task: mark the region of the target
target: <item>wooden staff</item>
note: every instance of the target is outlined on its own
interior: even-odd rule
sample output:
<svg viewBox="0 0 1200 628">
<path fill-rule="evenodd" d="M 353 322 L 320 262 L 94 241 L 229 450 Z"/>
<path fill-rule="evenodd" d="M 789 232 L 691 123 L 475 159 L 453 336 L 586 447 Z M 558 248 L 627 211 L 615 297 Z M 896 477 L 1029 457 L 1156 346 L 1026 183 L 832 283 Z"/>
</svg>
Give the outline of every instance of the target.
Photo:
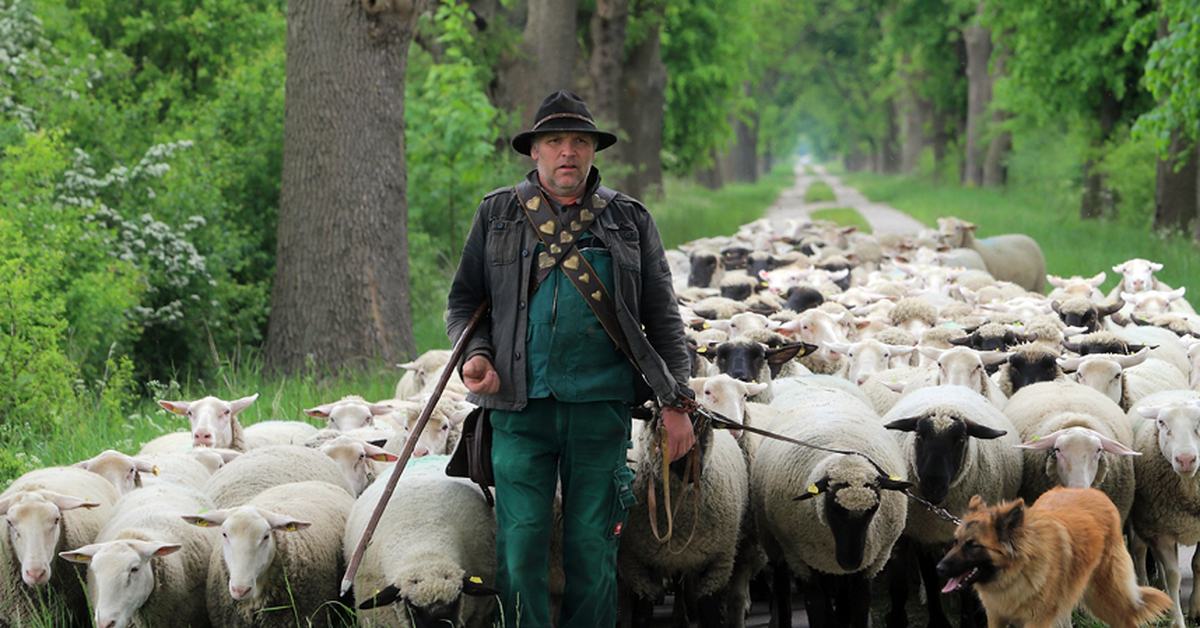
<svg viewBox="0 0 1200 628">
<path fill-rule="evenodd" d="M 478 307 L 452 350 L 451 356 L 431 396 L 423 410 L 400 455 L 393 471 L 352 556 L 342 581 L 340 591 L 343 597 L 350 588 L 366 548 L 388 502 L 424 428 L 458 363 L 462 358 L 469 340 L 481 322 L 490 304 L 486 298 Z"/>
</svg>

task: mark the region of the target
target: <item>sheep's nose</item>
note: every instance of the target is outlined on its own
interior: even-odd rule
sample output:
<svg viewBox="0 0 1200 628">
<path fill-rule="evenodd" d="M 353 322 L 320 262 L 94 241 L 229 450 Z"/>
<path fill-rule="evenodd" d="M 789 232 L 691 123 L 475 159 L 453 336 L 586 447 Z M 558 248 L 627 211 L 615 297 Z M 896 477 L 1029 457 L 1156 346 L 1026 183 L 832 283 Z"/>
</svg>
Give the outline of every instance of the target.
<svg viewBox="0 0 1200 628">
<path fill-rule="evenodd" d="M 200 430 L 193 433 L 193 446 L 207 446 L 211 447 L 213 443 L 213 435 L 211 431 L 205 430 Z"/>
<path fill-rule="evenodd" d="M 425 456 L 429 454 L 429 450 L 426 448 L 418 448 L 413 451 L 412 455 L 415 457 L 421 457 Z"/>
<path fill-rule="evenodd" d="M 1182 471 L 1189 472 L 1195 468 L 1197 457 L 1196 455 L 1180 455 L 1175 458 L 1176 463 Z"/>
<path fill-rule="evenodd" d="M 48 570 L 44 568 L 29 568 L 24 571 L 23 578 L 28 585 L 38 585 L 45 584 L 49 578 Z"/>
<path fill-rule="evenodd" d="M 98 628 L 113 628 L 117 625 L 117 621 L 114 619 L 105 621 L 97 620 L 96 624 Z"/>
<path fill-rule="evenodd" d="M 229 588 L 231 596 L 235 599 L 241 600 L 246 598 L 250 592 L 251 587 L 247 586 L 239 586 L 231 584 Z"/>
</svg>

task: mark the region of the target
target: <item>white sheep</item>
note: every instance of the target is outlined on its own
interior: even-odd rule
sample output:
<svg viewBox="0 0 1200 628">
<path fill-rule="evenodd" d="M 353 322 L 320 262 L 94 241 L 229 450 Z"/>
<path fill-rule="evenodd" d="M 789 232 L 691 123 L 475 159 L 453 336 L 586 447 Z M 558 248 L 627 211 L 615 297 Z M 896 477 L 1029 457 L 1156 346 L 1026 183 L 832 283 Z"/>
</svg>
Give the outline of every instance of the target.
<svg viewBox="0 0 1200 628">
<path fill-rule="evenodd" d="M 868 339 L 849 344 L 836 343 L 830 346 L 831 350 L 847 356 L 839 375 L 861 386 L 867 378 L 876 373 L 891 368 L 893 358 L 907 356 L 915 350 L 916 346 L 888 345 L 873 339 Z"/>
<path fill-rule="evenodd" d="M 243 431 L 244 447 L 245 451 L 264 447 L 282 445 L 303 445 L 316 433 L 318 428 L 306 422 L 297 421 L 269 420 L 245 426 Z"/>
<path fill-rule="evenodd" d="M 1116 403 L 1098 391 L 1074 382 L 1056 381 L 1038 383 L 1022 388 L 1010 400 L 1004 411 L 1017 427 L 1026 449 L 1024 475 L 1020 496 L 1030 503 L 1043 493 L 1056 485 L 1097 488 L 1108 495 L 1120 513 L 1123 521 L 1128 517 L 1134 498 L 1134 462 L 1131 458 L 1133 439 L 1125 414 Z"/>
<path fill-rule="evenodd" d="M 375 417 L 389 414 L 395 409 L 385 402 L 375 403 L 370 403 L 358 395 L 348 395 L 335 402 L 323 404 L 304 410 L 305 414 L 310 417 L 327 419 L 327 427 L 334 428 L 341 431 L 348 431 L 373 425 Z M 402 396 L 397 394 L 395 399 L 405 399 L 420 394 L 420 388 Z M 442 360 L 436 368 L 441 368 L 448 360 L 448 355 L 446 360 Z"/>
<path fill-rule="evenodd" d="M 724 430 L 704 429 L 696 446 L 703 462 L 699 479 L 687 484 L 674 470 L 664 479 L 661 448 L 655 448 L 657 430 L 649 426 L 639 432 L 640 441 L 635 457 L 630 464 L 635 473 L 632 487 L 634 495 L 646 495 L 651 489 L 664 496 L 669 489 L 672 501 L 651 512 L 647 500 L 640 500 L 630 510 L 622 532 L 618 555 L 619 583 L 624 595 L 632 596 L 634 608 L 644 608 L 665 592 L 663 581 L 683 578 L 688 584 L 689 594 L 695 597 L 702 613 L 719 616 L 725 607 L 748 506 L 748 473 L 745 456 L 732 435 Z M 655 519 L 659 531 L 665 533 L 667 526 L 667 507 L 675 510 L 671 541 L 660 543 L 650 525 Z M 743 595 L 734 606 L 744 603 Z"/>
<path fill-rule="evenodd" d="M 375 463 L 393 463 L 399 460 L 397 456 L 386 451 L 381 447 L 349 434 L 345 434 L 322 444 L 317 449 L 333 460 L 342 471 L 354 495 L 359 495 L 374 481 L 382 468 Z"/>
<path fill-rule="evenodd" d="M 292 445 L 283 445 L 260 448 L 248 451 L 220 469 L 209 478 L 204 491 L 220 509 L 243 505 L 263 490 L 286 483 L 314 480 L 329 482 L 353 495 L 353 489 L 340 468 L 329 456 L 308 447 Z"/>
<path fill-rule="evenodd" d="M 441 370 L 450 359 L 451 351 L 447 350 L 428 350 L 412 361 L 397 365 L 406 371 L 397 384 L 394 397 L 398 399 L 405 399 L 419 393 L 429 382 L 432 376 Z"/>
<path fill-rule="evenodd" d="M 1000 409 L 1004 408 L 1007 398 L 996 383 L 989 378 L 985 370 L 985 366 L 1006 361 L 1010 354 L 1001 352 L 981 352 L 965 347 L 956 347 L 945 351 L 926 347 L 919 347 L 920 354 L 936 361 L 936 367 L 926 367 L 918 375 L 907 382 L 902 394 L 907 395 L 918 389 L 930 386 L 964 386 L 982 395 Z"/>
<path fill-rule="evenodd" d="M 211 395 L 194 401 L 173 401 L 159 400 L 159 405 L 171 412 L 188 417 L 194 446 L 201 446 L 232 449 L 240 451 L 245 449 L 241 425 L 237 416 L 258 398 L 258 393 L 231 401 L 225 401 Z"/>
<path fill-rule="evenodd" d="M 202 527 L 220 526 L 220 540 L 210 553 L 206 591 L 208 615 L 216 626 L 254 626 L 259 628 L 306 626 L 318 628 L 330 625 L 343 569 L 342 541 L 347 518 L 355 500 L 343 488 L 318 480 L 279 485 L 263 491 L 245 505 L 234 508 L 203 511 L 185 517 L 186 521 Z"/>
<path fill-rule="evenodd" d="M 76 463 L 74 466 L 99 474 L 113 484 L 121 496 L 139 488 L 165 482 L 201 490 L 213 472 L 205 461 L 214 463 L 225 459 L 221 452 L 239 453 L 231 450 L 213 450 L 209 448 L 197 448 L 185 453 L 169 453 L 151 454 L 133 457 L 115 450 L 107 450 L 90 459 Z"/>
<path fill-rule="evenodd" d="M 157 474 L 158 472 L 153 463 L 133 457 L 115 450 L 110 449 L 104 451 L 89 459 L 78 462 L 72 466 L 98 474 L 110 482 L 121 496 L 142 487 L 142 474 Z"/>
<path fill-rule="evenodd" d="M 205 578 L 208 571 L 208 558 L 217 539 L 216 531 L 197 528 L 186 523 L 182 516 L 212 507 L 211 500 L 198 491 L 174 485 L 161 484 L 140 489 L 122 497 L 114 508 L 113 517 L 97 536 L 95 542 L 60 554 L 64 559 L 87 566 L 88 595 L 94 610 L 95 626 L 106 628 L 169 626 L 208 626 L 209 620 L 204 601 Z"/>
<path fill-rule="evenodd" d="M 436 404 L 413 449 L 413 456 L 418 457 L 429 455 L 447 455 L 452 452 L 461 436 L 461 424 L 474 405 L 467 402 L 443 397 Z M 385 402 L 393 406 L 395 410 L 389 415 L 382 415 L 377 424 L 391 427 L 396 433 L 396 437 L 389 440 L 383 447 L 388 452 L 397 455 L 403 451 L 428 401 L 428 395 L 419 395 L 413 399 L 407 401 L 389 400 Z"/>
<path fill-rule="evenodd" d="M 1172 292 L 1172 288 L 1160 280 L 1155 278 L 1153 274 L 1163 269 L 1163 264 L 1140 258 L 1134 258 L 1113 267 L 1113 271 L 1121 275 L 1121 281 L 1108 293 L 1108 302 L 1114 302 L 1124 293 L 1137 294 L 1149 291 L 1166 292 Z M 1177 312 L 1195 313 L 1194 308 L 1184 299 L 1177 299 L 1169 305 L 1170 311 Z"/>
<path fill-rule="evenodd" d="M 1143 454 L 1135 459 L 1136 490 L 1133 510 L 1129 519 L 1135 534 L 1146 541 L 1165 576 L 1165 591 L 1171 596 L 1174 607 L 1172 615 L 1174 628 L 1184 628 L 1185 624 L 1179 597 L 1180 576 L 1177 546 L 1200 543 L 1200 490 L 1200 477 L 1196 473 L 1200 456 L 1200 393 L 1193 391 L 1165 391 L 1143 398 L 1129 411 L 1128 416 L 1134 427 L 1134 448 Z M 1194 587 L 1189 602 L 1188 623 L 1200 621 L 1200 587 Z"/>
<path fill-rule="evenodd" d="M 1134 355 L 1105 354 L 1090 354 L 1077 358 L 1063 358 L 1058 361 L 1064 371 L 1074 372 L 1074 379 L 1080 383 L 1096 389 L 1114 401 L 1126 412 L 1141 398 L 1160 391 L 1185 389 L 1189 387 L 1187 378 L 1174 366 L 1164 361 L 1148 357 L 1150 348 L 1144 348 Z"/>
<path fill-rule="evenodd" d="M 1048 299 L 1061 301 L 1074 297 L 1083 297 L 1095 303 L 1103 303 L 1106 295 L 1098 288 L 1105 282 L 1107 275 L 1102 271 L 1090 278 L 1075 276 L 1065 278 L 1053 275 L 1047 275 L 1047 281 L 1054 289 L 1047 295 Z"/>
<path fill-rule="evenodd" d="M 91 543 L 110 515 L 118 496 L 116 489 L 102 477 L 85 470 L 71 467 L 51 467 L 28 472 L 15 480 L 0 496 L 0 515 L 6 516 L 8 529 L 0 543 L 0 563 L 7 566 L 0 589 L 0 624 L 20 625 L 42 616 L 41 609 L 48 603 L 61 604 L 65 613 L 81 621 L 87 617 L 87 605 L 82 584 L 85 576 L 83 568 L 73 565 L 55 567 L 53 560 L 58 552 Z"/>
<path fill-rule="evenodd" d="M 496 518 L 477 485 L 468 480 L 445 476 L 445 456 L 430 456 L 412 460 L 404 470 L 365 551 L 353 582 L 355 605 L 360 609 L 358 617 L 365 625 L 405 628 L 414 625 L 409 616 L 415 616 L 431 625 L 439 621 L 469 628 L 491 627 L 496 563 Z M 369 520 L 378 503 L 389 476 L 385 473 L 358 498 L 347 521 L 343 540 L 344 556 L 348 560 L 358 545 Z M 512 624 L 516 618 L 505 618 Z"/>
<path fill-rule="evenodd" d="M 1010 281 L 1031 292 L 1045 294 L 1046 264 L 1043 253 L 1035 240 L 1023 234 L 1009 234 L 993 236 L 978 241 L 974 236 L 977 225 L 954 217 L 938 218 L 939 230 L 950 236 L 947 244 L 953 248 L 966 248 L 973 249 L 980 254 L 987 266 L 988 272 L 999 281 Z"/>
<path fill-rule="evenodd" d="M 1020 441 L 1014 424 L 987 399 L 971 389 L 960 386 L 934 386 L 921 389 L 900 399 L 883 418 L 885 427 L 897 431 L 898 442 L 907 462 L 906 476 L 917 484 L 913 490 L 916 495 L 960 518 L 966 513 L 972 496 L 981 495 L 991 503 L 1016 498 L 1022 480 L 1023 456 L 1015 447 Z M 924 507 L 909 507 L 904 537 L 916 545 L 918 561 L 927 593 L 932 596 L 941 583 L 929 577 L 946 544 L 952 543 L 956 526 Z M 903 618 L 907 592 L 908 571 L 902 568 L 900 573 L 893 574 L 891 615 Z M 941 602 L 931 602 L 930 615 L 941 615 Z"/>
<path fill-rule="evenodd" d="M 894 437 L 883 426 L 877 413 L 857 398 L 841 390 L 813 388 L 772 425 L 776 433 L 822 447 L 863 453 L 876 464 L 859 455 L 835 453 L 764 438 L 751 467 L 751 503 L 760 537 L 768 555 L 785 560 L 775 564 L 777 583 L 788 567 L 806 574 L 811 569 L 819 574 L 852 575 L 860 581 L 842 589 L 856 599 L 840 599 L 840 625 L 867 621 L 870 604 L 869 580 L 885 565 L 894 544 L 904 528 L 907 514 L 906 497 L 900 492 L 912 485 L 898 478 L 904 471 L 904 458 Z M 772 607 L 773 625 L 790 615 L 790 593 L 782 586 Z M 828 600 L 809 600 L 809 608 L 828 607 Z"/>
</svg>

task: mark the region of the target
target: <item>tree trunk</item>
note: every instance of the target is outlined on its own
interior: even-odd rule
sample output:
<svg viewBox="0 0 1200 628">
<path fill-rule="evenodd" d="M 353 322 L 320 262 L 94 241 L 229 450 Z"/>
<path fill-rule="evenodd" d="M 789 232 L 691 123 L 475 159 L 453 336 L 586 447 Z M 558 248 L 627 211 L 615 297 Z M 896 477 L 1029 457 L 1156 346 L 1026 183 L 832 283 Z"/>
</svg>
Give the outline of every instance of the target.
<svg viewBox="0 0 1200 628">
<path fill-rule="evenodd" d="M 1197 143 L 1193 153 L 1193 162 L 1197 181 L 1196 196 L 1196 200 L 1198 211 L 1200 215 L 1200 143 Z M 1200 241 L 1200 219 L 1192 221 L 1192 235 L 1194 240 Z"/>
<path fill-rule="evenodd" d="M 882 109 L 887 115 L 885 135 L 880 142 L 878 153 L 878 171 L 887 174 L 897 174 L 900 170 L 900 130 L 897 121 L 896 109 L 893 99 L 889 98 Z"/>
<path fill-rule="evenodd" d="M 1004 123 L 1011 117 L 1009 113 L 993 107 L 989 129 L 992 137 L 983 166 L 983 187 L 1003 187 L 1007 181 L 1007 158 L 1012 148 L 1012 134 L 1004 128 Z M 991 81 L 993 86 L 996 80 L 1007 76 L 1006 69 L 1008 53 L 1002 44 L 993 48 L 993 71 Z"/>
<path fill-rule="evenodd" d="M 983 140 L 988 109 L 992 98 L 992 78 L 989 74 L 988 67 L 992 52 L 991 35 L 990 30 L 983 27 L 976 18 L 964 31 L 964 37 L 967 59 L 966 71 L 968 83 L 968 94 L 965 157 L 963 185 L 983 186 L 984 153 Z M 983 12 L 983 2 L 978 5 L 978 13 Z"/>
<path fill-rule="evenodd" d="M 329 370 L 381 358 L 391 363 L 415 354 L 409 295 L 404 114 L 404 93 L 407 53 L 422 0 L 373 0 L 330 2 L 295 0 L 288 3 L 285 124 L 277 255 L 265 356 L 267 370 L 276 373 L 294 373 L 310 364 Z"/>
<path fill-rule="evenodd" d="M 640 199 L 662 193 L 663 177 L 661 158 L 667 78 L 667 71 L 662 61 L 659 31 L 661 25 L 663 6 L 658 6 L 637 17 L 646 25 L 645 36 L 628 51 L 622 73 L 622 87 L 620 91 L 620 127 L 626 135 L 620 154 L 630 172 L 621 179 L 621 191 Z M 657 15 L 649 13 L 657 10 Z"/>
<path fill-rule="evenodd" d="M 947 131 L 947 125 L 950 118 L 945 112 L 935 108 L 933 115 L 932 144 L 934 160 L 934 167 L 933 180 L 935 184 L 941 183 L 942 175 L 946 165 L 950 135 Z"/>
<path fill-rule="evenodd" d="M 735 116 L 733 123 L 736 135 L 734 144 L 732 148 L 732 174 L 735 181 L 747 183 L 757 182 L 759 174 L 758 153 L 758 118 L 756 113 L 748 111 L 745 116 Z M 747 82 L 744 86 L 744 96 L 751 97 L 751 85 Z"/>
<path fill-rule="evenodd" d="M 528 0 L 528 17 L 524 38 L 524 47 L 531 52 L 535 70 L 523 87 L 526 95 L 523 116 L 524 128 L 530 128 L 535 121 L 533 119 L 540 104 L 548 95 L 562 89 L 576 91 L 580 89 L 575 83 L 577 50 L 576 27 L 576 0 Z"/>
<path fill-rule="evenodd" d="M 926 131 L 926 126 L 932 115 L 933 103 L 920 97 L 915 89 L 920 79 L 905 72 L 902 76 L 905 85 L 896 115 L 901 121 L 901 129 L 902 141 L 900 155 L 900 173 L 910 175 L 917 173 L 921 156 L 928 144 L 930 139 Z"/>
<path fill-rule="evenodd" d="M 591 21 L 590 30 L 592 42 L 592 55 L 590 61 L 590 70 L 592 87 L 588 105 L 598 122 L 617 124 L 620 117 L 620 91 L 622 83 L 623 57 L 626 39 L 626 31 L 629 15 L 629 0 L 596 0 L 596 9 Z"/>
<path fill-rule="evenodd" d="M 1187 231 L 1197 216 L 1197 173 L 1196 164 L 1192 161 L 1195 156 L 1195 150 L 1182 150 L 1187 139 L 1179 130 L 1171 133 L 1168 158 L 1157 160 L 1155 198 L 1154 227 L 1155 231 Z"/>
<path fill-rule="evenodd" d="M 1094 172 L 1094 160 L 1090 159 L 1085 162 L 1083 169 L 1084 190 L 1081 196 L 1080 219 L 1091 219 L 1107 215 L 1115 216 L 1116 208 L 1112 192 L 1105 186 L 1105 176 Z M 1096 148 L 1101 147 L 1110 136 L 1120 114 L 1121 105 L 1112 92 L 1102 88 L 1100 95 L 1100 104 L 1097 112 L 1100 131 L 1097 137 L 1093 138 L 1092 146 Z"/>
</svg>

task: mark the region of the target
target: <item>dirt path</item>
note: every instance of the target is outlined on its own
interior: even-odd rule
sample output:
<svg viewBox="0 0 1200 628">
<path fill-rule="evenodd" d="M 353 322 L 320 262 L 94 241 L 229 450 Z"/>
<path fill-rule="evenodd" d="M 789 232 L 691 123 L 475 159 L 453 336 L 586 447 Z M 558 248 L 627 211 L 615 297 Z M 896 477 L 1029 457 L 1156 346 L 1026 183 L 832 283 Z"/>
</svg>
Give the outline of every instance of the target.
<svg viewBox="0 0 1200 628">
<path fill-rule="evenodd" d="M 796 164 L 796 182 L 794 186 L 784 191 L 769 210 L 767 216 L 778 229 L 783 229 L 786 220 L 807 220 L 812 211 L 836 208 L 850 208 L 859 212 L 871 227 L 873 233 L 912 233 L 926 227 L 921 222 L 901 211 L 887 205 L 872 202 L 855 189 L 842 183 L 839 178 L 826 172 L 823 166 Z M 809 185 L 818 180 L 825 181 L 833 190 L 837 200 L 817 203 L 805 203 L 804 197 Z M 808 174 L 807 169 L 812 170 L 816 174 Z"/>
</svg>

